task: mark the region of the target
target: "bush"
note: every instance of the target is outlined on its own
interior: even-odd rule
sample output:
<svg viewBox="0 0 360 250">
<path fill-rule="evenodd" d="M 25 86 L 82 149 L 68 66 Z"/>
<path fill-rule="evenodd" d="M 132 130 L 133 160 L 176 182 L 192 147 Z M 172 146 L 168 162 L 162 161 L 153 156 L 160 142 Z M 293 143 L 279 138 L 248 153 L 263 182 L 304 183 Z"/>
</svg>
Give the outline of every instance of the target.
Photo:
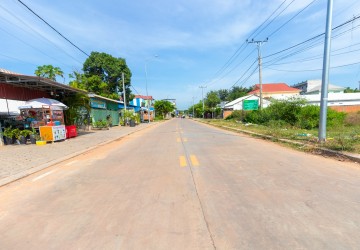
<svg viewBox="0 0 360 250">
<path fill-rule="evenodd" d="M 264 110 L 254 110 L 250 112 L 248 112 L 244 118 L 244 121 L 250 123 L 260 124 L 264 124 L 272 120 L 271 117 L 271 113 L 266 109 L 262 109 Z"/>
<path fill-rule="evenodd" d="M 318 128 L 319 125 L 320 107 L 321 106 L 309 105 L 307 106 L 302 107 L 297 117 L 298 121 L 297 126 L 303 129 L 311 129 Z"/>
<path fill-rule="evenodd" d="M 93 123 L 93 127 L 100 128 L 107 128 L 109 125 L 107 121 L 105 120 L 99 120 Z"/>
<path fill-rule="evenodd" d="M 340 112 L 333 110 L 329 108 L 328 107 L 327 116 L 327 126 L 329 127 L 333 127 L 342 126 L 344 123 L 346 117 L 346 113 L 342 112 Z"/>
<path fill-rule="evenodd" d="M 300 112 L 305 103 L 306 102 L 302 99 L 296 98 L 290 98 L 286 100 L 278 100 L 272 101 L 271 105 L 267 108 L 267 110 L 270 114 L 271 118 L 271 120 L 281 120 L 291 125 L 295 125 L 297 123 L 298 119 L 298 115 Z"/>
<path fill-rule="evenodd" d="M 307 129 L 319 128 L 320 116 L 320 106 L 310 105 L 302 107 L 300 112 L 298 116 L 298 122 L 297 124 L 300 128 Z M 327 127 L 334 127 L 343 125 L 346 117 L 346 113 L 336 111 L 329 108 L 328 107 L 327 114 Z"/>
</svg>

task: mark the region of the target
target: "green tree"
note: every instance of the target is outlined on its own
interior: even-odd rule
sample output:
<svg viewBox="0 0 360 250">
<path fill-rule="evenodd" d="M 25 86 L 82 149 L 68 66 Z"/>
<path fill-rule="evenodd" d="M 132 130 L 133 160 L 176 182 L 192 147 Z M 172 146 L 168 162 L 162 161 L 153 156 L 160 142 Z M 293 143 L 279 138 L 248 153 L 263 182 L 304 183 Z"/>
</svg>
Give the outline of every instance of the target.
<svg viewBox="0 0 360 250">
<path fill-rule="evenodd" d="M 105 89 L 101 88 L 102 92 L 96 94 L 105 96 L 110 98 L 114 98 L 114 94 L 117 95 L 117 91 L 123 92 L 122 85 L 122 73 L 124 73 L 125 90 L 128 98 L 131 92 L 130 88 L 131 80 L 131 72 L 129 68 L 126 64 L 125 59 L 121 58 L 116 58 L 110 55 L 105 53 L 95 52 L 91 52 L 90 56 L 86 60 L 83 66 L 83 70 L 86 77 L 97 76 L 101 79 L 101 82 L 106 83 L 107 87 Z"/>
<path fill-rule="evenodd" d="M 216 91 L 211 91 L 209 92 L 208 92 L 205 100 L 205 104 L 211 112 L 212 114 L 212 118 L 214 118 L 214 113 L 215 109 L 217 106 L 221 101 L 218 95 L 218 92 Z"/>
<path fill-rule="evenodd" d="M 35 73 L 36 76 L 47 78 L 51 80 L 56 81 L 56 76 L 60 76 L 63 77 L 63 72 L 59 67 L 55 67 L 51 65 L 41 65 L 43 66 L 38 66 L 34 73 Z"/>
<path fill-rule="evenodd" d="M 161 114 L 164 119 L 166 115 L 167 114 L 171 112 L 174 111 L 175 107 L 174 106 L 172 103 L 166 100 L 157 100 L 159 101 L 155 101 L 154 106 L 155 110 L 157 114 Z"/>
<path fill-rule="evenodd" d="M 202 113 L 203 111 L 202 106 L 203 108 L 201 100 L 199 103 L 195 104 L 192 106 L 188 108 L 188 113 L 190 113 L 193 114 L 194 117 L 194 118 L 198 117 L 202 117 Z M 194 115 L 193 113 L 193 109 L 194 111 Z"/>
<path fill-rule="evenodd" d="M 218 95 L 221 101 L 226 101 L 228 99 L 229 95 L 229 90 L 225 89 L 221 89 L 217 91 L 218 93 Z"/>
<path fill-rule="evenodd" d="M 227 99 L 227 101 L 232 101 L 244 96 L 245 96 L 253 89 L 251 88 L 246 88 L 242 87 L 234 86 L 229 92 Z"/>
<path fill-rule="evenodd" d="M 344 93 L 355 93 L 360 92 L 360 90 L 356 88 L 354 89 L 349 88 L 351 87 L 347 87 L 344 91 Z"/>
<path fill-rule="evenodd" d="M 104 53 L 96 52 L 92 52 L 89 56 L 84 63 L 83 68 L 83 74 L 78 72 L 74 72 L 71 76 L 74 80 L 70 84 L 71 86 L 89 91 L 102 96 L 118 100 L 119 98 L 119 92 L 123 92 L 122 77 L 122 73 L 124 73 L 124 79 L 126 96 L 127 101 L 130 101 L 131 92 L 130 88 L 131 84 L 131 78 L 132 74 L 126 63 L 125 59 L 121 58 L 116 58 L 108 54 Z"/>
</svg>

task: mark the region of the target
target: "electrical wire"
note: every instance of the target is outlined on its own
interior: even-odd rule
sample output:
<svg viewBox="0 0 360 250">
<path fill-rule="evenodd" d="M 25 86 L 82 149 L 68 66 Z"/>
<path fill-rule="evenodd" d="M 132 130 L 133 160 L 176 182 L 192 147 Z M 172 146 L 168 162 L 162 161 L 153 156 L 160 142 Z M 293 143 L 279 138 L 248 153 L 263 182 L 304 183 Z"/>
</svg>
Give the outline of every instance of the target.
<svg viewBox="0 0 360 250">
<path fill-rule="evenodd" d="M 56 29 L 40 16 L 36 13 L 29 7 L 20 0 L 17 1 L 22 4 L 24 6 L 31 12 L 41 20 L 48 26 L 63 38 L 73 46 L 88 57 L 91 56 L 85 52 L 72 42 Z"/>
<path fill-rule="evenodd" d="M 37 34 L 42 38 L 46 40 L 57 48 L 62 51 L 68 56 L 70 57 L 75 61 L 81 64 L 83 63 L 78 60 L 78 59 L 74 57 L 59 46 L 46 37 L 41 34 L 41 33 L 34 29 L 29 25 L 25 22 L 23 21 L 4 7 L 0 5 L 1 10 L 2 9 L 13 17 L 27 27 Z M 10 22 L 1 16 L 0 17 L 0 18 L 7 22 L 8 23 L 16 26 L 25 32 L 30 33 L 28 30 L 26 30 L 18 25 L 15 24 Z"/>
<path fill-rule="evenodd" d="M 263 30 L 267 28 L 270 24 L 276 20 L 276 18 L 282 14 L 295 0 L 292 0 L 287 6 L 272 19 L 269 23 L 253 36 L 255 37 L 260 34 Z M 286 1 L 282 2 L 282 3 L 276 11 L 283 5 Z M 250 37 L 253 35 L 248 36 Z"/>
<path fill-rule="evenodd" d="M 212 78 L 213 80 L 207 81 L 210 82 L 206 85 L 212 84 L 217 79 L 213 79 L 216 78 L 224 72 L 236 59 L 245 49 L 247 46 L 248 45 L 247 42 L 244 42 L 233 54 L 220 69 L 216 72 Z M 250 37 L 252 36 L 276 13 L 287 0 L 284 0 L 271 14 L 268 18 L 263 21 L 262 24 L 257 27 L 250 35 Z M 275 20 L 278 17 L 276 16 L 271 22 Z M 294 1 L 296 0 L 293 0 L 289 5 Z M 233 71 L 232 69 L 231 72 Z M 225 77 L 224 75 L 223 78 Z"/>
</svg>

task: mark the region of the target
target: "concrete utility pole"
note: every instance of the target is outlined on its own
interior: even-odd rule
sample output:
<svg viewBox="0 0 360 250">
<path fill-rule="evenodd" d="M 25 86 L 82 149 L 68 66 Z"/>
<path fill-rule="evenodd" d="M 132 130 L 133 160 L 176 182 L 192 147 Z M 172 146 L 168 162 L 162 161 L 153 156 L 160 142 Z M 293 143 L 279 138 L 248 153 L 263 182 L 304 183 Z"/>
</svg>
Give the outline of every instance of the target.
<svg viewBox="0 0 360 250">
<path fill-rule="evenodd" d="M 324 54 L 323 62 L 322 83 L 321 93 L 320 108 L 320 114 L 318 141 L 323 142 L 326 140 L 327 111 L 328 92 L 329 76 L 330 58 L 331 42 L 332 20 L 333 0 L 328 0 L 327 12 L 326 29 L 325 37 Z"/>
<path fill-rule="evenodd" d="M 124 77 L 124 73 L 122 73 L 122 78 L 123 90 L 123 94 L 124 108 L 125 112 L 127 110 L 126 103 L 126 93 L 125 88 Z"/>
<path fill-rule="evenodd" d="M 261 67 L 262 63 L 261 52 L 261 48 L 262 44 L 268 41 L 268 37 L 266 40 L 260 41 L 255 41 L 253 38 L 251 41 L 245 40 L 249 43 L 255 43 L 257 44 L 258 54 L 258 60 L 259 72 L 259 76 L 260 94 L 260 109 L 264 108 L 263 107 L 263 102 L 262 85 L 262 74 Z"/>
<path fill-rule="evenodd" d="M 147 68 L 147 62 L 152 58 L 147 58 L 149 59 L 145 59 L 145 69 L 146 85 L 146 94 L 148 98 L 147 104 L 148 112 L 148 121 L 150 124 L 150 101 L 151 101 L 153 100 L 149 99 L 148 90 L 148 82 L 147 77 L 148 79 Z M 159 56 L 157 55 L 152 56 L 155 58 Z"/>
<path fill-rule="evenodd" d="M 204 97 L 203 92 L 204 88 L 208 87 L 206 86 L 200 86 L 198 87 L 202 89 L 202 96 L 203 110 L 203 120 L 204 118 Z"/>
</svg>

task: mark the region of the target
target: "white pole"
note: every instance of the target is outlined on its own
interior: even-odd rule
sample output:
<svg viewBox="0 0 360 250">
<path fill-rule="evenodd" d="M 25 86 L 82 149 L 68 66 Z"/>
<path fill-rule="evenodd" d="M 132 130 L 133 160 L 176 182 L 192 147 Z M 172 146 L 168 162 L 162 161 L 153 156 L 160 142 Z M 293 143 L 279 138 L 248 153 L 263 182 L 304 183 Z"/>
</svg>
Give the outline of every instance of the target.
<svg viewBox="0 0 360 250">
<path fill-rule="evenodd" d="M 328 91 L 329 77 L 330 58 L 331 42 L 332 19 L 333 0 L 328 0 L 327 12 L 326 29 L 325 37 L 324 54 L 323 63 L 322 86 L 321 91 L 320 110 L 320 114 L 318 141 L 323 142 L 326 140 L 327 112 Z"/>
<path fill-rule="evenodd" d="M 147 99 L 148 97 L 149 99 L 148 93 L 148 89 L 147 85 L 148 87 L 147 74 L 147 60 L 145 60 L 145 66 L 146 82 L 146 93 Z M 148 117 L 148 121 L 150 124 L 150 109 L 149 105 L 150 107 L 149 102 L 150 100 L 148 99 L 147 101 Z"/>
<path fill-rule="evenodd" d="M 125 112 L 127 110 L 126 101 L 126 93 L 125 88 L 124 77 L 124 73 L 122 73 L 122 80 L 123 90 L 123 94 L 124 106 Z"/>
</svg>

